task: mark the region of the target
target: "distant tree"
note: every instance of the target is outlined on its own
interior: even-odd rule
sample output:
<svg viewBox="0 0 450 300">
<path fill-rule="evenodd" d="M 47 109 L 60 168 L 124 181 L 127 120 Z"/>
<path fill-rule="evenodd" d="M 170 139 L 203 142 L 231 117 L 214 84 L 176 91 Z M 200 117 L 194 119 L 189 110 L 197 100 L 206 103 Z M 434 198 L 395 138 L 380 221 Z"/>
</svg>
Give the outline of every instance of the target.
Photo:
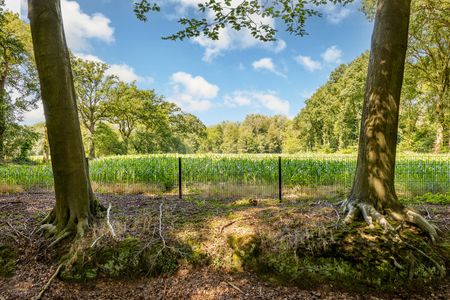
<svg viewBox="0 0 450 300">
<path fill-rule="evenodd" d="M 106 117 L 108 107 L 107 103 L 109 99 L 110 93 L 117 81 L 116 77 L 111 75 L 107 75 L 107 71 L 109 66 L 104 63 L 72 57 L 72 67 L 74 79 L 75 91 L 77 95 L 77 101 L 80 118 L 82 123 L 89 133 L 89 158 L 95 158 L 95 140 L 94 138 L 97 124 Z"/>
<path fill-rule="evenodd" d="M 124 144 L 120 141 L 118 133 L 109 125 L 101 121 L 97 126 L 97 128 L 93 137 L 96 147 L 97 152 L 99 156 L 117 155 L 121 155 L 126 153 L 127 149 L 126 149 Z"/>
<path fill-rule="evenodd" d="M 434 118 L 436 126 L 433 151 L 437 153 L 441 152 L 446 139 L 450 150 L 450 42 L 450 1 L 430 0 L 414 0 L 412 8 L 412 17 L 410 29 L 408 53 L 409 59 L 406 61 L 411 65 L 412 71 L 417 78 L 417 83 L 422 94 L 428 94 L 428 101 L 434 112 Z"/>
<path fill-rule="evenodd" d="M 130 142 L 130 138 L 132 134 L 136 129 L 144 111 L 145 102 L 150 95 L 138 89 L 135 84 L 128 84 L 121 82 L 111 90 L 109 96 L 110 99 L 106 108 L 107 113 L 106 118 L 112 124 L 117 126 L 122 139 L 125 145 L 126 152 L 127 154 Z"/>
<path fill-rule="evenodd" d="M 6 131 L 4 148 L 8 154 L 15 162 L 19 162 L 21 163 L 29 161 L 29 155 L 34 143 L 38 140 L 39 136 L 32 128 L 15 124 L 10 124 L 7 131 Z"/>
<path fill-rule="evenodd" d="M 222 142 L 220 146 L 220 151 L 224 153 L 238 153 L 239 151 L 239 146 L 238 144 L 240 136 L 240 124 L 235 122 L 225 122 L 221 124 L 223 135 L 223 137 Z"/>
<path fill-rule="evenodd" d="M 28 26 L 15 14 L 5 11 L 4 6 L 4 1 L 0 0 L 0 164 L 4 160 L 6 153 L 5 148 L 5 135 L 11 137 L 11 131 L 8 135 L 8 128 L 14 132 L 17 128 L 17 120 L 20 120 L 23 112 L 34 108 L 39 96 L 37 78 L 32 51 L 31 33 Z M 10 96 L 15 93 L 15 100 Z"/>
</svg>

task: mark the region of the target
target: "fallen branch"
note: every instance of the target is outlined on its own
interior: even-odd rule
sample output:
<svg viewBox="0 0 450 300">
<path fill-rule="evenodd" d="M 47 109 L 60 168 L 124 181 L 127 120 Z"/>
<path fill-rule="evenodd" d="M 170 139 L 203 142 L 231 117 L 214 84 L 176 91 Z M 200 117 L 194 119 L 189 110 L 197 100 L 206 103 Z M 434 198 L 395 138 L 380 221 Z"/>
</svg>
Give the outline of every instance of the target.
<svg viewBox="0 0 450 300">
<path fill-rule="evenodd" d="M 163 235 L 162 230 L 162 222 L 163 214 L 162 210 L 163 204 L 161 201 L 159 209 L 159 235 L 162 241 L 164 249 L 165 247 L 166 249 L 166 242 Z"/>
<path fill-rule="evenodd" d="M 113 237 L 114 238 L 116 238 L 116 234 L 114 229 L 110 221 L 110 213 L 112 206 L 110 202 L 107 210 L 107 223 Z"/>
<path fill-rule="evenodd" d="M 44 294 L 49 287 L 52 282 L 54 279 L 59 273 L 63 265 L 61 263 L 56 270 L 45 285 L 37 296 L 33 298 L 33 300 L 37 300 L 41 299 Z"/>
<path fill-rule="evenodd" d="M 22 237 L 26 239 L 30 239 L 28 237 L 18 230 L 8 221 L 4 222 L 10 227 L 19 238 Z"/>
<path fill-rule="evenodd" d="M 103 237 L 103 234 L 101 235 L 96 239 L 94 241 L 91 245 L 90 248 L 93 248 L 94 246 L 98 241 L 99 240 Z"/>
<path fill-rule="evenodd" d="M 422 255 L 426 258 L 430 260 L 436 267 L 439 271 L 442 278 L 444 277 L 446 273 L 445 269 L 446 268 L 441 265 L 435 260 L 424 252 L 413 245 L 409 244 L 410 243 L 405 242 L 406 245 L 417 252 Z"/>
<path fill-rule="evenodd" d="M 246 220 L 251 218 L 249 217 L 241 217 L 243 218 L 239 218 L 221 227 L 220 233 L 223 233 L 224 229 L 240 221 Z"/>
<path fill-rule="evenodd" d="M 336 224 L 335 222 L 335 227 L 338 228 L 341 217 L 338 210 L 336 208 L 332 203 L 328 203 L 331 208 L 333 208 L 334 212 L 336 213 L 337 219 Z"/>
<path fill-rule="evenodd" d="M 245 294 L 240 288 L 233 284 L 234 283 L 228 282 L 226 280 L 226 283 L 239 292 L 243 294 Z"/>
</svg>

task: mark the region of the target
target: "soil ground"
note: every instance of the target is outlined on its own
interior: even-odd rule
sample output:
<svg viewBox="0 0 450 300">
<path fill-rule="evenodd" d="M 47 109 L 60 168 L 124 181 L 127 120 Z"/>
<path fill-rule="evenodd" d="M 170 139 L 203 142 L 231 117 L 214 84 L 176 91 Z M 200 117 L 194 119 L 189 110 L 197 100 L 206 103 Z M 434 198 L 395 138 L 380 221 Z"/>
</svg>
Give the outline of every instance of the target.
<svg viewBox="0 0 450 300">
<path fill-rule="evenodd" d="M 439 285 L 411 293 L 400 288 L 394 293 L 378 293 L 374 291 L 363 294 L 336 289 L 332 284 L 326 284 L 310 289 L 301 289 L 294 286 L 282 285 L 267 281 L 247 272 L 224 272 L 212 267 L 181 267 L 175 274 L 156 277 L 140 277 L 133 279 L 99 279 L 86 283 L 69 283 L 56 278 L 45 293 L 42 299 L 450 299 L 450 277 L 445 278 Z M 252 214 L 277 210 L 292 209 L 308 222 L 318 214 L 329 222 L 336 222 L 336 213 L 327 202 L 314 202 L 279 204 L 273 201 L 257 200 L 224 200 L 218 205 L 202 199 L 191 198 L 180 200 L 175 197 L 166 197 L 139 195 L 98 195 L 99 199 L 106 208 L 111 203 L 113 208 L 111 218 L 119 234 L 136 235 L 142 234 L 138 226 L 132 226 L 143 212 L 157 217 L 161 212 L 161 203 L 163 203 L 167 223 L 174 224 L 188 221 L 204 227 L 205 215 L 215 220 L 216 231 L 226 231 L 233 227 L 239 228 L 257 222 L 251 218 Z M 52 257 L 52 250 L 48 250 L 44 237 L 34 231 L 37 224 L 54 205 L 54 196 L 50 193 L 32 194 L 0 195 L 0 245 L 4 244 L 13 245 L 20 254 L 17 260 L 15 274 L 9 278 L 0 278 L 0 300 L 9 299 L 30 299 L 38 294 L 59 265 Z M 450 236 L 450 206 L 436 205 L 419 205 L 414 208 L 433 220 L 443 231 L 444 235 Z M 234 215 L 231 221 L 218 221 L 217 216 Z M 233 202 L 234 206 L 221 205 Z M 166 225 L 168 231 L 170 226 Z"/>
</svg>

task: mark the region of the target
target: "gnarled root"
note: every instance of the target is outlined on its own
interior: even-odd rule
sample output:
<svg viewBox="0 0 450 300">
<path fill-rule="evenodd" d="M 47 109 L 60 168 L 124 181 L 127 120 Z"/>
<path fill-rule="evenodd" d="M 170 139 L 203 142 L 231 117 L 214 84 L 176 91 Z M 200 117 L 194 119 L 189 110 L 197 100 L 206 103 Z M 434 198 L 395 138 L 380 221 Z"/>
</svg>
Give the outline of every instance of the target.
<svg viewBox="0 0 450 300">
<path fill-rule="evenodd" d="M 374 221 L 381 225 L 385 232 L 395 232 L 395 230 L 387 220 L 385 216 L 376 210 L 374 206 L 361 201 L 347 199 L 343 202 L 344 212 L 347 212 L 344 222 L 347 224 L 351 223 L 355 218 L 361 214 L 364 219 L 369 226 L 372 227 Z M 437 233 L 437 227 L 432 224 L 419 214 L 409 209 L 405 208 L 399 211 L 386 210 L 389 216 L 398 221 L 403 222 L 407 222 L 418 227 L 429 235 L 433 243 L 435 242 L 438 236 Z"/>
<path fill-rule="evenodd" d="M 84 237 L 85 232 L 89 225 L 89 218 L 79 218 L 72 216 L 68 218 L 65 222 L 63 220 L 59 220 L 53 212 L 52 212 L 42 221 L 39 230 L 45 232 L 50 241 L 49 247 L 53 247 L 63 240 L 70 237 Z"/>
</svg>

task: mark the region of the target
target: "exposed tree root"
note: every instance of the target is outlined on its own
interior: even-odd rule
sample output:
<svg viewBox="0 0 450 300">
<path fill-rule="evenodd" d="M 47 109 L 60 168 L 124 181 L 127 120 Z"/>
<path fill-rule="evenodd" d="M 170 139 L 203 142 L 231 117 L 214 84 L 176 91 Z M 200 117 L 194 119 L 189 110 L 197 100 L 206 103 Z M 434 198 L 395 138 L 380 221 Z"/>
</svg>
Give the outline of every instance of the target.
<svg viewBox="0 0 450 300">
<path fill-rule="evenodd" d="M 386 232 L 397 232 L 388 221 L 384 215 L 377 211 L 373 205 L 353 199 L 353 200 L 348 199 L 343 202 L 344 210 L 347 214 L 343 221 L 347 224 L 351 223 L 355 218 L 361 214 L 364 219 L 369 226 L 373 227 L 375 222 L 379 224 Z M 395 211 L 388 209 L 386 211 L 387 215 L 400 222 L 407 222 L 416 226 L 429 235 L 433 243 L 435 242 L 438 237 L 437 232 L 437 227 L 432 224 L 419 214 L 407 208 L 404 208 L 399 211 Z"/>
<path fill-rule="evenodd" d="M 37 296 L 33 298 L 33 300 L 37 300 L 41 299 L 44 294 L 51 284 L 54 279 L 59 273 L 63 265 L 61 263 L 57 268 L 56 270 L 47 282 L 40 292 Z"/>
</svg>

